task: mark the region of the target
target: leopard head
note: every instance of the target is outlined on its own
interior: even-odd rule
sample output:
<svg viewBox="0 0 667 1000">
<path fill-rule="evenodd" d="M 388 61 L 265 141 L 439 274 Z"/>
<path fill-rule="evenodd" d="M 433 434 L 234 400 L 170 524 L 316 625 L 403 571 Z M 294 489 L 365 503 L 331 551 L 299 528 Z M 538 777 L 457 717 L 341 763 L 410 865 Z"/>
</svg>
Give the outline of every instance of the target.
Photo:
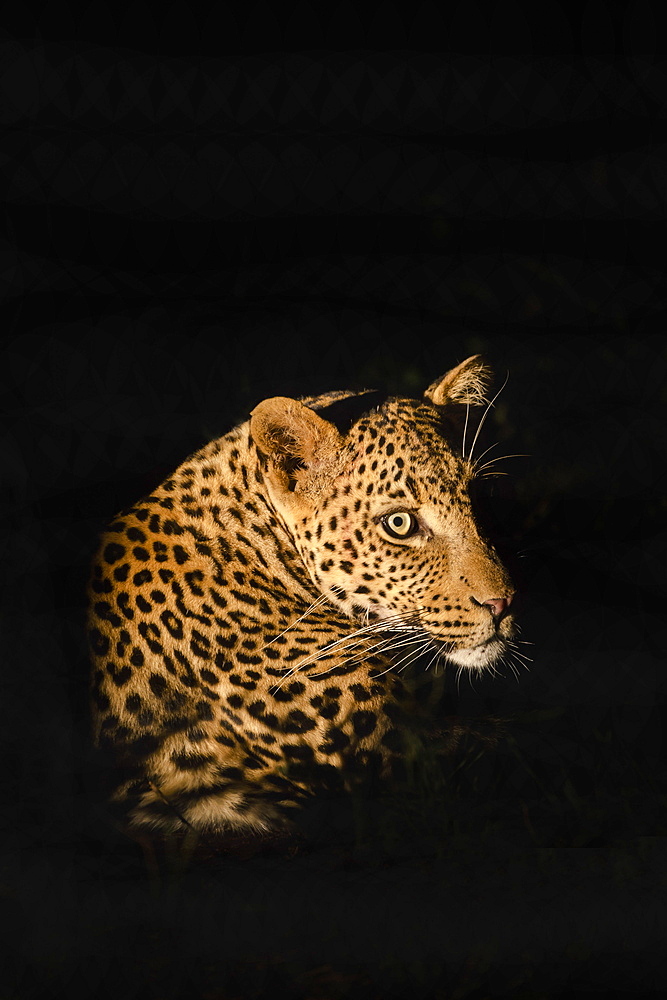
<svg viewBox="0 0 667 1000">
<path fill-rule="evenodd" d="M 420 630 L 452 663 L 479 670 L 501 659 L 513 636 L 514 624 L 510 607 L 515 590 L 493 546 L 479 532 L 468 491 L 475 472 L 463 453 L 459 428 L 460 413 L 483 403 L 491 374 L 479 356 L 473 356 L 432 383 L 419 401 L 394 396 L 367 410 L 371 394 L 339 394 L 361 412 L 343 427 L 326 418 L 329 407 L 279 396 L 263 401 L 252 412 L 250 427 L 272 506 L 293 540 L 316 587 L 353 619 L 384 620 L 388 625 Z"/>
</svg>

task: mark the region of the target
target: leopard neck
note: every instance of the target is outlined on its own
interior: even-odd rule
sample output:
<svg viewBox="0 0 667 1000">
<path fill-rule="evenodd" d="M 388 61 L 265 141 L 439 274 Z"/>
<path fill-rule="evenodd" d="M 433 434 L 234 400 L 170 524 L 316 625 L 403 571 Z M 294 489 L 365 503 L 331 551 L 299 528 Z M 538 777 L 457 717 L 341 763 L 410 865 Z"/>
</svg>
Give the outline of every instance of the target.
<svg viewBox="0 0 667 1000">
<path fill-rule="evenodd" d="M 282 585 L 293 601 L 309 604 L 319 596 L 289 530 L 267 496 L 261 465 L 246 422 L 228 434 L 211 442 L 188 458 L 148 499 L 162 508 L 166 525 L 172 521 L 192 536 L 195 546 L 209 548 L 213 557 L 222 558 L 223 564 L 239 563 L 239 572 L 266 577 L 275 585 Z"/>
</svg>

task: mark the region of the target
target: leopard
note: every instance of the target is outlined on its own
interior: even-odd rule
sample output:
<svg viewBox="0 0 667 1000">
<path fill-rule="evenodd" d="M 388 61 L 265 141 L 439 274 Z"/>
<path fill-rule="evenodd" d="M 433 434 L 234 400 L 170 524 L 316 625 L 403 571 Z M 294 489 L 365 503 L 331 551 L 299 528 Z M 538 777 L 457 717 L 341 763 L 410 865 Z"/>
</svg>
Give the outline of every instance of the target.
<svg viewBox="0 0 667 1000">
<path fill-rule="evenodd" d="M 278 396 L 261 400 L 244 422 L 191 455 L 149 495 L 116 516 L 100 537 L 89 582 L 88 636 L 92 666 L 93 743 L 110 763 L 109 805 L 122 828 L 135 833 L 270 833 L 289 828 L 304 803 L 335 777 L 347 788 L 362 774 L 377 773 L 383 779 L 401 772 L 409 740 L 423 740 L 421 711 L 402 672 L 405 663 L 428 653 L 466 673 L 492 670 L 515 643 L 514 586 L 499 555 L 478 524 L 470 493 L 477 471 L 465 441 L 470 407 L 487 406 L 492 370 L 480 355 L 473 355 L 433 382 L 418 400 L 370 389 L 334 391 L 300 399 Z"/>
</svg>

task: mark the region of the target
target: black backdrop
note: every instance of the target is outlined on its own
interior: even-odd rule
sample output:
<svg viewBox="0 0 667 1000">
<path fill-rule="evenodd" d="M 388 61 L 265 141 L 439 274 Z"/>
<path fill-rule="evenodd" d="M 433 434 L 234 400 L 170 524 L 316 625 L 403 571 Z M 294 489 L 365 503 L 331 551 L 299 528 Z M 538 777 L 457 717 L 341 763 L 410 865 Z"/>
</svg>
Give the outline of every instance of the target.
<svg viewBox="0 0 667 1000">
<path fill-rule="evenodd" d="M 667 63 L 655 51 L 656 25 L 649 5 L 635 5 L 614 20 L 603 4 L 589 3 L 575 22 L 555 3 L 531 13 L 503 4 L 495 14 L 468 2 L 445 13 L 426 2 L 410 14 L 388 4 L 368 23 L 347 3 L 325 12 L 303 3 L 284 16 L 266 3 L 212 10 L 198 20 L 178 2 L 157 17 L 139 3 L 124 12 L 93 3 L 81 17 L 52 5 L 7 15 L 1 35 L 4 222 L 2 238 L 3 708 L 4 837 L 2 895 L 11 919 L 2 996 L 249 997 L 573 995 L 591 990 L 646 995 L 661 988 L 665 813 L 662 567 L 664 563 L 665 244 Z M 453 364 L 481 351 L 507 383 L 485 428 L 484 445 L 531 456 L 506 461 L 509 477 L 490 481 L 480 507 L 518 579 L 524 637 L 534 643 L 532 670 L 460 686 L 445 678 L 447 706 L 464 715 L 501 714 L 518 720 L 511 739 L 489 763 L 471 761 L 462 789 L 435 824 L 429 809 L 391 840 L 383 824 L 362 844 L 355 823 L 302 857 L 222 860 L 151 886 L 141 861 L 90 816 L 95 776 L 88 748 L 83 590 L 96 532 L 116 511 L 146 492 L 197 446 L 244 418 L 261 398 L 367 385 L 413 396 Z"/>
</svg>

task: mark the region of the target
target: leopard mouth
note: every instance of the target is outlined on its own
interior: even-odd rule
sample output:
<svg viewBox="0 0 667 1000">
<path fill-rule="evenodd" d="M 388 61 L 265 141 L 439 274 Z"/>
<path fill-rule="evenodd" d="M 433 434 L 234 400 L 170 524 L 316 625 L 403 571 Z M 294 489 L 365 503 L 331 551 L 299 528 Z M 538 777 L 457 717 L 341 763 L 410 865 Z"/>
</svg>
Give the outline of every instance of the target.
<svg viewBox="0 0 667 1000">
<path fill-rule="evenodd" d="M 447 662 L 460 667 L 480 671 L 488 667 L 492 667 L 502 659 L 503 655 L 509 653 L 508 641 L 514 636 L 513 618 L 508 615 L 498 622 L 495 631 L 485 639 L 474 645 L 455 648 L 451 639 L 444 639 L 434 634 L 417 611 L 405 615 L 408 628 L 417 626 L 424 635 L 429 637 L 432 644 L 440 648 L 442 659 Z M 398 614 L 395 610 L 378 604 L 372 604 L 365 608 L 359 607 L 358 619 L 367 623 L 375 621 L 381 626 L 383 620 L 392 619 Z M 416 636 L 414 642 L 418 643 L 420 639 Z"/>
</svg>

